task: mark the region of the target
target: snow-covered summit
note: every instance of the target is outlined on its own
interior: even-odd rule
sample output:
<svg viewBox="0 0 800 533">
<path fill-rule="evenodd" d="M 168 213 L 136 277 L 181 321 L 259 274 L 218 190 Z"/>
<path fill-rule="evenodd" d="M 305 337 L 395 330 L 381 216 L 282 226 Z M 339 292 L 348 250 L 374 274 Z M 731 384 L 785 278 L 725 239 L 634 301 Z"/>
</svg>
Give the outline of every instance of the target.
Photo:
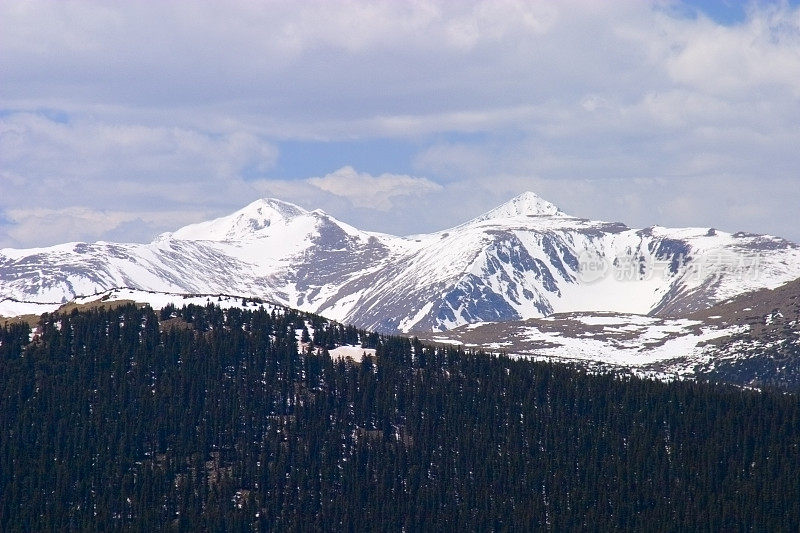
<svg viewBox="0 0 800 533">
<path fill-rule="evenodd" d="M 257 200 L 232 214 L 208 221 L 185 226 L 172 233 L 161 235 L 160 240 L 166 237 L 179 240 L 206 241 L 243 241 L 266 237 L 275 232 L 275 228 L 285 228 L 298 218 L 312 216 L 310 212 L 295 204 L 272 198 L 266 198 Z"/>
<path fill-rule="evenodd" d="M 477 222 L 489 220 L 534 216 L 542 216 L 561 217 L 568 216 L 555 205 L 532 192 L 528 191 L 523 193 L 494 209 L 480 216 L 473 221 Z"/>
<path fill-rule="evenodd" d="M 472 221 L 444 231 L 407 238 L 362 231 L 320 211 L 309 211 L 285 201 L 261 199 L 225 217 L 184 227 L 149 244 L 77 243 L 33 250 L 0 250 L 0 301 L 55 303 L 120 287 L 174 293 L 251 295 L 370 329 L 385 331 L 437 331 L 482 321 L 499 322 L 539 317 L 553 313 L 596 311 L 677 316 L 748 291 L 774 287 L 800 277 L 800 246 L 763 235 L 733 234 L 701 228 L 636 228 L 568 216 L 534 193 L 525 193 Z"/>
</svg>

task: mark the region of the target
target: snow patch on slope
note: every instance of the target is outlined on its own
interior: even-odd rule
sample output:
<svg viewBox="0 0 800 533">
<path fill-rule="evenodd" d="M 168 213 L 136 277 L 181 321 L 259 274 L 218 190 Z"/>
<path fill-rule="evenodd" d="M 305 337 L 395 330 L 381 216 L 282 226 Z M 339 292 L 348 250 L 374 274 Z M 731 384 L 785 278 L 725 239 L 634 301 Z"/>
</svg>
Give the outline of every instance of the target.
<svg viewBox="0 0 800 533">
<path fill-rule="evenodd" d="M 375 357 L 376 350 L 371 348 L 364 348 L 360 346 L 345 345 L 334 348 L 328 351 L 329 354 L 333 360 L 347 359 L 351 359 L 356 362 L 361 362 L 365 354 L 371 357 Z"/>
</svg>

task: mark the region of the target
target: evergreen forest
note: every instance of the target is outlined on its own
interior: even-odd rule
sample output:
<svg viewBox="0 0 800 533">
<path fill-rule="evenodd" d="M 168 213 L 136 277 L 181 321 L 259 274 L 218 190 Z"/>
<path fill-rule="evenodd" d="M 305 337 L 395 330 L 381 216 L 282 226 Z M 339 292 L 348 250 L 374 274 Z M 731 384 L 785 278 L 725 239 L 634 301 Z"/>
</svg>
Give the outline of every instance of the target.
<svg viewBox="0 0 800 533">
<path fill-rule="evenodd" d="M 567 366 L 425 345 L 414 339 L 371 334 L 292 310 L 258 307 L 224 310 L 214 305 L 153 308 L 132 305 L 42 316 L 34 332 L 22 322 L 0 328 L 0 531 L 170 530 L 193 531 L 796 531 L 800 529 L 800 396 L 697 382 L 664 382 L 589 372 Z M 377 350 L 359 362 L 331 358 L 329 350 L 346 343 Z"/>
</svg>

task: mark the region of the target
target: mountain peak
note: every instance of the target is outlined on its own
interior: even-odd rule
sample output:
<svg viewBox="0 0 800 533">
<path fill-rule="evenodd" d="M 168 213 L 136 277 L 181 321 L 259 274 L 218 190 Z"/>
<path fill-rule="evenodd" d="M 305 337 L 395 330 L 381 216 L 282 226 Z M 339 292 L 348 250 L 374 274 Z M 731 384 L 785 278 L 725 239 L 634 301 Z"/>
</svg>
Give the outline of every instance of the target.
<svg viewBox="0 0 800 533">
<path fill-rule="evenodd" d="M 514 218 L 524 216 L 549 216 L 554 217 L 567 216 L 558 207 L 532 192 L 528 191 L 513 198 L 505 203 L 481 216 L 476 219 L 478 221 L 507 218 Z"/>
<path fill-rule="evenodd" d="M 171 238 L 183 240 L 202 240 L 219 241 L 246 240 L 266 235 L 272 226 L 285 226 L 298 217 L 309 215 L 308 211 L 294 204 L 273 198 L 264 198 L 255 201 L 232 214 L 208 221 L 189 225 L 181 228 L 170 234 L 166 234 Z"/>
<path fill-rule="evenodd" d="M 257 218 L 269 215 L 278 216 L 285 220 L 290 220 L 296 217 L 310 214 L 307 210 L 295 204 L 275 198 L 264 198 L 256 200 L 236 213 L 248 214 Z"/>
</svg>

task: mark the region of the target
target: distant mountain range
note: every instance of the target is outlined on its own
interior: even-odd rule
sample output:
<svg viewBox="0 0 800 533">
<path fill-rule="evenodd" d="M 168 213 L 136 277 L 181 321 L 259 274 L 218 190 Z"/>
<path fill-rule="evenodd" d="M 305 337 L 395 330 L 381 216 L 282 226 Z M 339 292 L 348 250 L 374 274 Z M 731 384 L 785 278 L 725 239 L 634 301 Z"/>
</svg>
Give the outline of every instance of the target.
<svg viewBox="0 0 800 533">
<path fill-rule="evenodd" d="M 229 294 L 256 297 L 380 332 L 434 332 L 474 323 L 516 321 L 569 312 L 610 312 L 670 317 L 695 312 L 749 291 L 774 288 L 800 277 L 800 247 L 778 237 L 740 233 L 732 234 L 710 228 L 662 228 L 631 229 L 620 223 L 598 222 L 571 216 L 529 191 L 477 218 L 453 228 L 429 234 L 401 237 L 359 230 L 319 210 L 312 211 L 275 199 L 261 199 L 230 215 L 163 234 L 149 244 L 119 243 L 69 243 L 45 248 L 0 250 L 0 316 L 37 313 L 69 301 L 117 288 L 180 294 Z"/>
</svg>

